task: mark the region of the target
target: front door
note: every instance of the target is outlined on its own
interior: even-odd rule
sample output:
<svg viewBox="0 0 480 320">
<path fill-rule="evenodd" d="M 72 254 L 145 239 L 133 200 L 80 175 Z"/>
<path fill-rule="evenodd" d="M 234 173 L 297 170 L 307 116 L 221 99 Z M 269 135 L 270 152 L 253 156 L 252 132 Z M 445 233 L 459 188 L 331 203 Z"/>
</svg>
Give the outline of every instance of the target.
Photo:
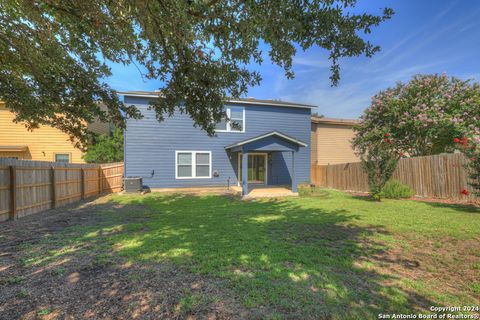
<svg viewBox="0 0 480 320">
<path fill-rule="evenodd" d="M 248 159 L 248 183 L 266 184 L 266 172 L 267 158 L 267 154 L 249 154 Z M 239 180 L 241 183 L 242 177 L 242 157 L 240 153 L 238 162 L 239 166 Z"/>
</svg>

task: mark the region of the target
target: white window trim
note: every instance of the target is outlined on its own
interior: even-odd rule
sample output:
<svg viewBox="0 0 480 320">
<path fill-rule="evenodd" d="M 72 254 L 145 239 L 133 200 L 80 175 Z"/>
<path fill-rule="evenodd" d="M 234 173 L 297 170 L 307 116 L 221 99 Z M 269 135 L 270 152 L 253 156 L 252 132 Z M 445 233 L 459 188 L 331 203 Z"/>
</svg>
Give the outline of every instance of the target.
<svg viewBox="0 0 480 320">
<path fill-rule="evenodd" d="M 63 152 L 65 153 L 59 152 L 55 152 L 53 157 L 53 161 L 56 162 L 57 162 L 56 156 L 59 155 L 68 155 L 68 162 L 63 161 L 59 163 L 72 163 L 72 154 L 69 152 Z"/>
<path fill-rule="evenodd" d="M 175 177 L 177 180 L 196 179 L 211 179 L 212 177 L 212 156 L 211 151 L 199 151 L 181 150 L 177 150 L 179 151 L 175 151 Z M 192 176 L 190 177 L 179 177 L 178 174 L 178 154 L 180 153 L 191 153 L 192 155 Z M 209 154 L 209 176 L 201 177 L 196 177 L 196 154 L 199 153 L 205 153 Z"/>
<path fill-rule="evenodd" d="M 230 126 L 231 120 L 227 121 L 226 124 L 227 129 L 225 130 L 215 130 L 215 132 L 219 132 L 238 133 L 245 133 L 246 122 L 245 121 L 245 116 L 246 112 L 245 107 L 241 106 L 227 106 L 226 109 L 227 116 L 230 120 L 231 114 L 231 108 L 242 108 L 243 112 L 243 117 L 242 121 L 243 121 L 242 131 L 232 130 L 231 129 L 231 124 Z"/>
</svg>

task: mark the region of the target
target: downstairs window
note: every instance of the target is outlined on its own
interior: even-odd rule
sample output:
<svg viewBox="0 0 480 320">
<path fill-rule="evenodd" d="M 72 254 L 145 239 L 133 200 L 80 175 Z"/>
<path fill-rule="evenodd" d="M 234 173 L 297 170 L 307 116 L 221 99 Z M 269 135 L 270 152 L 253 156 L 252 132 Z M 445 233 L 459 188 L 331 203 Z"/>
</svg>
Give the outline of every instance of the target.
<svg viewBox="0 0 480 320">
<path fill-rule="evenodd" d="M 176 179 L 206 178 L 211 178 L 211 151 L 176 151 Z"/>
</svg>

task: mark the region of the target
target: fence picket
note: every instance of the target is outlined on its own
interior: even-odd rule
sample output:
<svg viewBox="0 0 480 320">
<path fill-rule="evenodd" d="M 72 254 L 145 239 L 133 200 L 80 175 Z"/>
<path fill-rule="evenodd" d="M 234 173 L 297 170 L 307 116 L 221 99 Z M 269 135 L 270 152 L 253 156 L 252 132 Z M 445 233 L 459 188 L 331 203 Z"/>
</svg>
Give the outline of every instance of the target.
<svg viewBox="0 0 480 320">
<path fill-rule="evenodd" d="M 472 200 L 476 199 L 472 192 L 468 184 L 468 175 L 465 166 L 468 161 L 463 154 L 459 153 L 409 158 L 405 158 L 400 160 L 392 178 L 398 180 L 402 183 L 411 187 L 417 196 L 458 200 Z M 363 192 L 368 192 L 368 186 L 367 175 L 363 170 L 360 162 L 341 164 L 329 165 L 313 165 L 311 168 L 311 177 L 312 183 L 319 186 L 348 191 Z M 464 189 L 470 190 L 470 195 L 466 196 L 460 193 Z"/>
<path fill-rule="evenodd" d="M 123 163 L 117 163 L 101 165 L 95 164 L 75 164 L 7 159 L 0 158 L 0 222 L 10 219 L 14 219 L 53 208 L 62 206 L 104 192 L 108 193 L 121 191 L 123 186 L 123 176 L 124 168 Z"/>
</svg>

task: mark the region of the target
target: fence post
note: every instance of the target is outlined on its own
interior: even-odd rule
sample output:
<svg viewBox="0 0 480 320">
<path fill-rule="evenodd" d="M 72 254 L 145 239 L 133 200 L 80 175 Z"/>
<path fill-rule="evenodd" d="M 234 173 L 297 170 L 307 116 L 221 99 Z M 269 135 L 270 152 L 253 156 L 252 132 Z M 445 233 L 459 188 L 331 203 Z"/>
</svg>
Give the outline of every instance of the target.
<svg viewBox="0 0 480 320">
<path fill-rule="evenodd" d="M 331 186 L 329 186 L 328 181 L 328 175 L 330 163 L 329 165 L 329 162 L 325 168 L 324 173 L 325 180 L 324 178 L 325 183 L 325 187 L 327 188 L 331 188 Z"/>
<path fill-rule="evenodd" d="M 10 166 L 10 208 L 11 206 L 9 218 L 13 220 L 16 219 L 16 191 L 17 187 L 16 178 L 16 167 L 14 166 Z"/>
<path fill-rule="evenodd" d="M 99 166 L 98 175 L 99 180 L 98 183 L 99 194 L 103 193 L 102 192 L 103 183 L 102 182 L 103 178 L 102 180 L 102 170 L 101 166 Z"/>
<path fill-rule="evenodd" d="M 84 200 L 85 198 L 85 188 L 86 190 L 85 181 L 85 171 L 83 167 L 81 169 L 81 199 Z"/>
<path fill-rule="evenodd" d="M 55 169 L 52 165 L 51 170 L 51 184 L 52 204 L 52 208 L 56 208 L 56 182 L 55 173 Z"/>
</svg>

